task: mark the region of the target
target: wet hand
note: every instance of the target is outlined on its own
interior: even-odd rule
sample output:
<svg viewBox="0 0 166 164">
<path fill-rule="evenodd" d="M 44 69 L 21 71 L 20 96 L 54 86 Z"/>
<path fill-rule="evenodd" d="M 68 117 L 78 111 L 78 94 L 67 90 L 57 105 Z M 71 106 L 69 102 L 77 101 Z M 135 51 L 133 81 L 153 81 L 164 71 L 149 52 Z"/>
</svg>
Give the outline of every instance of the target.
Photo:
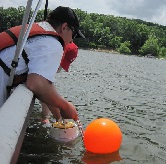
<svg viewBox="0 0 166 164">
<path fill-rule="evenodd" d="M 50 109 L 53 115 L 57 122 L 61 117 L 61 116 L 59 108 L 52 108 Z"/>
<path fill-rule="evenodd" d="M 72 103 L 68 102 L 68 108 L 66 109 L 60 109 L 60 112 L 61 116 L 65 119 L 74 119 L 72 120 L 76 121 L 78 120 L 78 116 L 76 108 Z"/>
</svg>

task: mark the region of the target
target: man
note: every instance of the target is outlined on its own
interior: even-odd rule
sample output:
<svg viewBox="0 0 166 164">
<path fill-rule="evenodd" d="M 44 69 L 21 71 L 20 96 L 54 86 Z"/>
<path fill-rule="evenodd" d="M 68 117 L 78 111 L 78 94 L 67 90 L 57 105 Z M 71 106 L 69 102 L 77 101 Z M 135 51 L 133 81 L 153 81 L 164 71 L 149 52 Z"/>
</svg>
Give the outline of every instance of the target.
<svg viewBox="0 0 166 164">
<path fill-rule="evenodd" d="M 67 44 L 65 47 L 64 53 L 61 61 L 60 66 L 57 72 L 59 73 L 63 68 L 67 73 L 72 62 L 76 59 L 78 52 L 78 48 L 75 43 L 71 42 L 72 43 Z M 49 123 L 50 113 L 50 111 L 46 104 L 42 102 L 40 102 L 42 107 L 42 123 Z M 54 117 L 56 118 L 56 122 L 57 121 L 61 118 L 60 111 L 57 107 L 55 110 L 54 108 Z"/>
<path fill-rule="evenodd" d="M 78 115 L 75 106 L 71 103 L 70 103 L 65 99 L 57 92 L 56 87 L 53 83 L 55 79 L 55 75 L 58 70 L 62 56 L 63 52 L 63 44 L 67 45 L 68 43 L 72 41 L 74 37 L 84 37 L 84 36 L 79 29 L 79 22 L 77 17 L 73 10 L 67 7 L 59 6 L 48 15 L 46 22 L 42 22 L 36 23 L 32 27 L 29 37 L 24 47 L 25 52 L 28 58 L 28 64 L 24 57 L 20 56 L 19 62 L 15 74 L 18 75 L 25 73 L 28 73 L 27 78 L 25 83 L 27 88 L 32 91 L 39 100 L 47 104 L 47 105 L 54 116 L 54 109 L 57 108 L 59 109 L 62 117 L 66 119 L 72 119 L 76 121 L 78 119 Z M 9 82 L 9 77 L 5 70 L 4 65 L 10 68 L 11 63 L 17 46 L 13 45 L 7 48 L 1 49 L 0 54 L 1 63 L 0 72 L 1 79 L 0 86 L 0 108 L 6 100 L 7 93 L 6 88 Z M 11 29 L 16 36 L 19 31 L 15 32 L 15 29 Z M 3 38 L 4 42 L 2 43 L 5 44 L 6 39 Z M 41 33 L 38 36 L 38 30 Z"/>
</svg>

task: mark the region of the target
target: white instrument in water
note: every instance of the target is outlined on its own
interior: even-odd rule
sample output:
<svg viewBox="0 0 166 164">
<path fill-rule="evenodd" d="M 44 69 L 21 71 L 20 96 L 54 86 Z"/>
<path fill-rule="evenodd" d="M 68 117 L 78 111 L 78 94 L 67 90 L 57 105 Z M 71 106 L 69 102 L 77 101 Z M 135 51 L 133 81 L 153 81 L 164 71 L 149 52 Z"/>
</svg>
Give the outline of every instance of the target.
<svg viewBox="0 0 166 164">
<path fill-rule="evenodd" d="M 50 129 L 50 136 L 56 140 L 59 141 L 64 142 L 68 142 L 73 140 L 77 138 L 79 134 L 79 129 L 77 125 L 75 123 L 66 121 L 66 120 L 62 121 L 53 123 Z"/>
</svg>

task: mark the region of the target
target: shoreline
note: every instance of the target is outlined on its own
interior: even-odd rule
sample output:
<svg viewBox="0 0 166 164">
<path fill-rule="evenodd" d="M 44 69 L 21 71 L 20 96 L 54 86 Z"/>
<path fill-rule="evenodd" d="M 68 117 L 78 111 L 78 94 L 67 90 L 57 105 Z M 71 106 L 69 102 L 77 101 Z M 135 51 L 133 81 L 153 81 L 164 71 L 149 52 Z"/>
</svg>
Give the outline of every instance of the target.
<svg viewBox="0 0 166 164">
<path fill-rule="evenodd" d="M 80 47 L 79 49 L 92 51 L 101 52 L 111 53 L 116 54 L 120 54 L 120 53 L 112 49 L 98 49 L 90 48 L 86 48 Z"/>
<path fill-rule="evenodd" d="M 93 51 L 98 52 L 102 52 L 116 54 L 120 55 L 122 54 L 117 51 L 116 51 L 112 49 L 100 49 L 86 48 L 82 48 L 82 47 L 78 49 Z M 166 60 L 166 59 L 162 57 L 160 58 L 155 57 L 148 54 L 144 56 L 142 56 L 138 54 L 139 55 L 133 54 L 123 54 L 122 55 L 130 55 L 133 56 L 142 57 L 154 59 Z"/>
</svg>

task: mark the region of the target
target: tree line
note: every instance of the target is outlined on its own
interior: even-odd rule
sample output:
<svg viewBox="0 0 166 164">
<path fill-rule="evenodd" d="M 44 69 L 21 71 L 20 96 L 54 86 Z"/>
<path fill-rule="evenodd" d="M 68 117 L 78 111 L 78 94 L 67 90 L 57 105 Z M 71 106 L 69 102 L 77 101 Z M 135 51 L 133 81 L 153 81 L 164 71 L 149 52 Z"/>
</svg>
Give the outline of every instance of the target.
<svg viewBox="0 0 166 164">
<path fill-rule="evenodd" d="M 144 56 L 148 55 L 161 58 L 166 58 L 166 26 L 144 21 L 139 19 L 129 19 L 125 17 L 116 17 L 112 15 L 108 15 L 93 13 L 88 13 L 79 9 L 74 9 L 79 18 L 80 22 L 81 30 L 85 35 L 87 39 L 75 39 L 74 41 L 80 48 L 99 49 L 114 50 L 124 54 L 132 54 Z M 0 32 L 1 32 L 11 27 L 22 24 L 22 19 L 25 9 L 22 5 L 17 8 L 10 7 L 6 9 L 0 6 Z M 35 21 L 42 21 L 44 16 L 44 10 L 39 10 Z"/>
</svg>

